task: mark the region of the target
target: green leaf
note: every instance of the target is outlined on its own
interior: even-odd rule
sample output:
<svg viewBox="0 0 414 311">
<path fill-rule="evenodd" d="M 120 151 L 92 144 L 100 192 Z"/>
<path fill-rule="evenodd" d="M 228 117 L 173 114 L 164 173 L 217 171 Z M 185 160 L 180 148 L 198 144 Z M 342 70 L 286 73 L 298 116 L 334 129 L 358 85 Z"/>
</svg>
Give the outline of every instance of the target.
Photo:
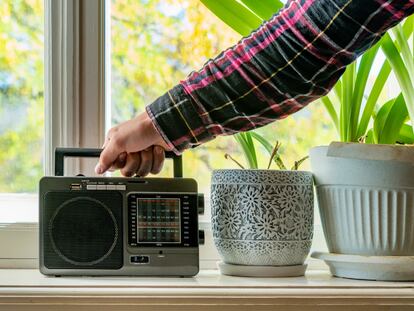
<svg viewBox="0 0 414 311">
<path fill-rule="evenodd" d="M 242 148 L 243 154 L 250 169 L 256 169 L 258 168 L 257 163 L 258 162 L 254 160 L 255 156 L 255 153 L 254 146 L 250 145 L 248 140 L 246 137 L 246 133 L 239 133 L 235 135 L 234 136 L 235 140 L 239 143 L 240 147 Z"/>
<path fill-rule="evenodd" d="M 395 100 L 395 98 L 388 101 L 384 104 L 381 107 L 375 117 L 374 121 L 373 134 L 373 138 L 375 143 L 379 143 L 380 137 L 383 130 L 386 119 L 388 115 Z"/>
<path fill-rule="evenodd" d="M 256 132 L 250 132 L 251 136 L 261 144 L 266 150 L 269 154 L 269 156 L 271 156 L 273 151 L 273 147 L 269 141 L 267 140 L 262 136 Z M 280 169 L 285 170 L 286 170 L 286 167 L 284 163 L 279 154 L 277 154 L 273 159 L 273 160 Z"/>
<path fill-rule="evenodd" d="M 232 28 L 237 32 L 243 36 L 247 36 L 262 23 L 262 19 L 245 6 L 237 1 L 235 0 L 226 0 L 222 1 L 212 0 L 200 0 L 204 5 L 224 22 Z"/>
<path fill-rule="evenodd" d="M 341 104 L 339 124 L 340 122 L 340 129 L 341 139 L 343 142 L 347 142 L 351 141 L 350 132 L 351 113 L 353 108 L 352 97 L 353 92 L 354 88 L 354 80 L 356 64 L 353 61 L 348 67 L 343 75 L 342 82 Z"/>
<path fill-rule="evenodd" d="M 373 144 L 375 143 L 374 138 L 374 136 L 373 129 L 369 129 L 371 130 L 367 131 L 367 134 L 366 134 L 364 142 L 368 144 Z"/>
<path fill-rule="evenodd" d="M 275 0 L 239 0 L 258 16 L 264 20 L 268 20 L 283 7 L 283 3 L 281 1 Z"/>
<path fill-rule="evenodd" d="M 414 122 L 414 89 L 413 84 L 411 80 L 410 75 L 404 62 L 396 46 L 387 32 L 383 38 L 381 47 L 383 51 L 390 63 L 392 68 L 401 88 L 409 113 L 412 125 Z"/>
<path fill-rule="evenodd" d="M 359 64 L 358 69 L 357 76 L 355 82 L 355 87 L 353 92 L 352 103 L 352 108 L 350 114 L 350 141 L 358 141 L 360 135 L 358 135 L 358 128 L 359 118 L 363 97 L 365 91 L 368 78 L 370 72 L 375 58 L 381 45 L 377 44 L 373 47 L 363 55 Z"/>
<path fill-rule="evenodd" d="M 249 148 L 249 152 L 250 152 L 253 163 L 254 164 L 254 168 L 258 169 L 258 164 L 256 151 L 255 147 L 254 142 L 253 140 L 250 132 L 245 132 L 244 135 Z"/>
<path fill-rule="evenodd" d="M 251 136 L 261 144 L 266 150 L 269 154 L 270 155 L 271 155 L 273 148 L 270 142 L 267 140 L 261 135 L 255 132 L 250 132 Z"/>
<path fill-rule="evenodd" d="M 397 143 L 404 144 L 414 144 L 414 134 L 412 126 L 411 126 L 407 124 L 403 124 L 403 125 L 401 128 L 397 138 Z"/>
<path fill-rule="evenodd" d="M 386 144 L 395 144 L 399 135 L 401 129 L 403 125 L 406 121 L 408 117 L 408 112 L 405 103 L 404 98 L 401 93 L 399 96 L 391 100 L 384 104 L 378 112 L 375 119 L 374 124 L 374 139 L 377 143 Z"/>
<path fill-rule="evenodd" d="M 338 116 L 334 106 L 328 95 L 327 95 L 323 97 L 322 96 L 321 101 L 325 107 L 333 122 L 337 131 L 338 131 L 339 134 L 339 131 Z"/>
<path fill-rule="evenodd" d="M 408 113 L 403 95 L 401 93 L 395 100 L 388 114 L 379 137 L 379 143 L 384 144 L 395 144 L 397 140 L 398 136 L 403 125 L 407 121 Z"/>
<path fill-rule="evenodd" d="M 341 99 L 342 93 L 342 82 L 341 80 L 343 79 L 341 79 L 337 81 L 333 88 L 335 94 L 338 99 Z"/>
<path fill-rule="evenodd" d="M 377 77 L 376 78 L 372 88 L 368 96 L 362 115 L 360 119 L 356 136 L 357 138 L 364 136 L 367 129 L 376 104 L 378 99 L 391 72 L 391 67 L 388 61 L 386 59 L 383 64 Z"/>
<path fill-rule="evenodd" d="M 396 25 L 392 30 L 396 38 L 396 41 L 398 45 L 400 53 L 405 65 L 406 65 L 408 73 L 410 74 L 411 79 L 413 79 L 414 67 L 414 62 L 410 48 L 408 44 L 409 35 L 408 37 L 406 37 L 402 27 L 401 25 Z"/>
</svg>

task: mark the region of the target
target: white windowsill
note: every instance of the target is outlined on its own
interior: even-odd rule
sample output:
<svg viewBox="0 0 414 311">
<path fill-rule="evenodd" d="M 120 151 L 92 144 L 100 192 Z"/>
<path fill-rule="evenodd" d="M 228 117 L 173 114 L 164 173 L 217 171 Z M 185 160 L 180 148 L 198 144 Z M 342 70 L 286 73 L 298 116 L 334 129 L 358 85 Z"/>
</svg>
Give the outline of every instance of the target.
<svg viewBox="0 0 414 311">
<path fill-rule="evenodd" d="M 248 278 L 224 276 L 213 270 L 203 270 L 195 278 L 147 278 L 125 277 L 44 277 L 37 269 L 0 269 L 0 309 L 15 310 L 44 310 L 51 307 L 61 310 L 139 310 L 256 310 L 272 310 L 276 306 L 282 310 L 332 310 L 335 306 L 335 311 L 344 310 L 410 310 L 414 305 L 414 283 L 359 281 L 331 277 L 327 271 L 308 271 L 305 277 L 289 278 Z"/>
</svg>

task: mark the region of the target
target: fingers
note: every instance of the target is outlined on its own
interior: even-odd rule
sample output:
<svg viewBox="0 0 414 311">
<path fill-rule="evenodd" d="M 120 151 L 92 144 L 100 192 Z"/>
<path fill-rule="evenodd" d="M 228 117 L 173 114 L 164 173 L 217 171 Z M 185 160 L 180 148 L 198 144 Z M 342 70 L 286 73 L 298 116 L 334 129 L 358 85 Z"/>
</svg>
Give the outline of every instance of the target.
<svg viewBox="0 0 414 311">
<path fill-rule="evenodd" d="M 115 162 L 121 153 L 125 152 L 125 148 L 123 146 L 124 142 L 116 133 L 111 136 L 108 133 L 109 140 L 107 143 L 100 156 L 99 161 L 95 168 L 95 171 L 97 174 L 101 174 L 108 170 Z"/>
<path fill-rule="evenodd" d="M 161 170 L 162 169 L 165 158 L 165 153 L 163 148 L 159 146 L 154 146 L 153 151 L 153 160 L 151 172 L 153 174 L 158 174 Z"/>
<path fill-rule="evenodd" d="M 128 153 L 124 152 L 119 155 L 119 156 L 112 165 L 108 170 L 112 172 L 119 169 L 121 169 L 125 166 L 126 162 L 127 154 Z"/>
<path fill-rule="evenodd" d="M 135 175 L 138 170 L 140 166 L 142 161 L 141 158 L 141 152 L 136 152 L 138 153 L 131 153 L 127 154 L 126 158 L 126 162 L 124 166 L 121 170 L 121 174 L 126 177 L 130 177 Z"/>
<path fill-rule="evenodd" d="M 142 177 L 146 176 L 150 173 L 154 174 L 158 174 L 162 169 L 165 158 L 165 153 L 163 148 L 159 146 L 155 146 L 146 149 L 142 151 L 134 153 L 121 153 L 115 161 L 111 166 L 109 170 L 112 171 L 120 169 L 122 175 L 128 177 L 134 176 L 136 174 Z"/>
<path fill-rule="evenodd" d="M 141 162 L 138 170 L 137 171 L 137 175 L 144 177 L 148 175 L 151 171 L 152 170 L 153 158 L 153 148 L 148 148 L 142 151 L 141 152 Z"/>
</svg>

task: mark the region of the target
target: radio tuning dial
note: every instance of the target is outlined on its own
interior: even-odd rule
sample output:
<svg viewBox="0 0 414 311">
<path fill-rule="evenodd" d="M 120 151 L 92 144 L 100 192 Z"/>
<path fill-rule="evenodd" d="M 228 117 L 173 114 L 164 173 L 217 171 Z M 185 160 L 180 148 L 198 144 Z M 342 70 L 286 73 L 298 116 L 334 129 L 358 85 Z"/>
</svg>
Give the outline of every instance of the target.
<svg viewBox="0 0 414 311">
<path fill-rule="evenodd" d="M 197 198 L 198 213 L 199 215 L 203 215 L 204 213 L 204 194 L 200 193 L 198 193 Z"/>
</svg>

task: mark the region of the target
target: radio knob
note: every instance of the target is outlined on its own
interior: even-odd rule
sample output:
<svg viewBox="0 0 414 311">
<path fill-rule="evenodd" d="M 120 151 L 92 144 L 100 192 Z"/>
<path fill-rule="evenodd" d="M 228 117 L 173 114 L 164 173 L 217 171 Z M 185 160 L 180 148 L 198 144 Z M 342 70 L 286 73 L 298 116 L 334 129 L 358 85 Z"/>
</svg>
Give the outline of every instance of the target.
<svg viewBox="0 0 414 311">
<path fill-rule="evenodd" d="M 200 193 L 198 193 L 197 198 L 197 205 L 198 213 L 199 215 L 203 215 L 204 213 L 204 194 Z"/>
<path fill-rule="evenodd" d="M 199 230 L 198 233 L 198 237 L 199 245 L 204 245 L 205 241 L 205 234 L 204 230 Z"/>
</svg>

